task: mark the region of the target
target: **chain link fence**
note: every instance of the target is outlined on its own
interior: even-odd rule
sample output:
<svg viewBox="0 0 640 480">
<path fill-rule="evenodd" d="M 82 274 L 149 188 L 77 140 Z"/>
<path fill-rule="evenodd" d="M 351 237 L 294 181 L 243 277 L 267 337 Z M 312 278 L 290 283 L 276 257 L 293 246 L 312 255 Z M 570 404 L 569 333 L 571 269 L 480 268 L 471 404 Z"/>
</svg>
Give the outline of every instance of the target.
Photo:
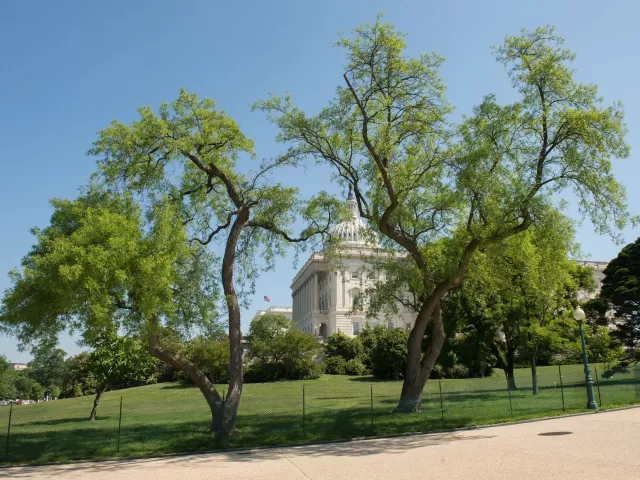
<svg viewBox="0 0 640 480">
<path fill-rule="evenodd" d="M 162 384 L 162 396 L 145 399 L 139 393 L 136 397 L 125 390 L 103 397 L 95 422 L 88 419 L 93 397 L 23 405 L 0 406 L 0 462 L 7 464 L 62 461 L 112 457 L 125 457 L 229 448 L 269 446 L 415 432 L 426 432 L 586 411 L 587 398 L 584 374 L 578 368 L 558 367 L 556 372 L 548 368 L 538 378 L 538 394 L 533 394 L 530 377 L 516 378 L 516 390 L 508 390 L 506 380 L 495 376 L 481 379 L 449 380 L 429 380 L 424 390 L 420 412 L 394 413 L 399 401 L 400 382 L 372 382 L 370 378 L 360 377 L 338 384 L 324 382 L 273 384 L 271 390 L 279 395 L 255 396 L 244 389 L 235 430 L 223 444 L 210 435 L 211 413 L 201 395 L 190 387 L 178 384 Z M 592 368 L 595 397 L 601 409 L 640 404 L 640 365 L 628 370 L 612 373 L 596 366 Z"/>
</svg>

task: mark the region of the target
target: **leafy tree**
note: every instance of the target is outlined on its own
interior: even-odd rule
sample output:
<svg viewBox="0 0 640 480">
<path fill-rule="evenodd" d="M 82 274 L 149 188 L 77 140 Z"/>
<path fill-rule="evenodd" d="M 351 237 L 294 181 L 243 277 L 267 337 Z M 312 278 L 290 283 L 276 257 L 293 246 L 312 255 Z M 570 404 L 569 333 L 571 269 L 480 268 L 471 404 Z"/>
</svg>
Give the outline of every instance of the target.
<svg viewBox="0 0 640 480">
<path fill-rule="evenodd" d="M 277 344 L 274 340 L 294 328 L 294 322 L 281 314 L 267 313 L 251 321 L 247 337 L 249 343 L 247 355 L 249 359 L 265 362 L 275 361 L 279 361 L 279 353 Z"/>
<path fill-rule="evenodd" d="M 15 389 L 13 372 L 11 371 L 10 364 L 4 355 L 0 355 L 0 399 L 3 400 L 14 398 Z"/>
<path fill-rule="evenodd" d="M 96 380 L 89 367 L 89 363 L 90 353 L 85 351 L 75 356 L 71 357 L 66 360 L 66 373 L 61 394 L 65 397 L 75 397 L 92 394 L 96 393 Z"/>
<path fill-rule="evenodd" d="M 149 379 L 155 371 L 157 360 L 150 357 L 145 344 L 135 338 L 119 336 L 113 327 L 109 327 L 86 342 L 95 349 L 89 354 L 88 367 L 96 381 L 96 394 L 90 415 L 89 420 L 94 422 L 101 396 L 115 382 L 123 380 L 132 380 L 145 381 Z"/>
<path fill-rule="evenodd" d="M 247 376 L 254 381 L 264 381 L 282 379 L 303 379 L 318 378 L 321 368 L 317 360 L 322 348 L 313 335 L 301 331 L 285 316 L 278 314 L 266 314 L 252 320 L 249 330 L 248 339 L 250 343 L 247 355 L 253 371 Z"/>
<path fill-rule="evenodd" d="M 624 189 L 611 174 L 611 159 L 629 156 L 629 148 L 624 139 L 626 132 L 621 105 L 604 106 L 594 85 L 577 82 L 570 64 L 574 57 L 552 27 L 543 27 L 507 38 L 495 52 L 497 60 L 504 64 L 520 100 L 503 107 L 489 94 L 460 125 L 452 126 L 448 120 L 451 108 L 444 98 L 445 87 L 437 74 L 443 59 L 435 54 L 422 54 L 414 59 L 405 56 L 405 37 L 379 18 L 374 24 L 358 27 L 352 37 L 341 38 L 338 44 L 345 49 L 347 59 L 341 85 L 333 101 L 314 117 L 293 106 L 290 97 L 275 97 L 255 104 L 255 108 L 265 111 L 280 129 L 278 140 L 290 144 L 282 159 L 312 157 L 333 167 L 337 181 L 353 189 L 359 212 L 374 230 L 382 234 L 382 247 L 406 252 L 405 262 L 387 262 L 388 277 L 380 295 L 371 295 L 370 309 L 396 303 L 409 290 L 413 296 L 404 302 L 416 311 L 416 320 L 408 340 L 406 368 L 400 402 L 395 411 L 409 412 L 421 409 L 421 393 L 445 341 L 441 301 L 461 287 L 474 254 L 527 230 L 533 224 L 543 225 L 555 207 L 554 196 L 572 190 L 583 213 L 590 218 L 598 231 L 612 234 L 630 219 L 626 209 Z M 429 343 L 423 351 L 423 340 L 428 329 Z M 396 286 L 395 295 L 389 295 L 391 286 Z"/>
<path fill-rule="evenodd" d="M 322 347 L 318 342 L 314 335 L 300 330 L 295 327 L 281 336 L 278 336 L 276 342 L 277 348 L 277 352 L 282 370 L 282 378 L 289 379 L 314 379 L 319 377 L 321 372 L 321 366 L 318 359 L 322 351 Z"/>
<path fill-rule="evenodd" d="M 347 362 L 344 357 L 339 355 L 335 355 L 326 358 L 324 363 L 325 369 L 325 373 L 329 374 L 338 375 L 345 375 L 346 373 Z"/>
<path fill-rule="evenodd" d="M 214 432 L 221 437 L 227 436 L 234 428 L 241 395 L 243 378 L 241 320 L 241 303 L 244 293 L 251 293 L 259 268 L 271 269 L 277 257 L 283 255 L 287 244 L 294 243 L 303 246 L 305 241 L 328 230 L 334 212 L 342 207 L 323 193 L 306 203 L 298 199 L 296 189 L 278 184 L 271 176 L 276 168 L 298 164 L 295 159 L 266 160 L 254 171 L 236 166 L 240 157 L 254 157 L 254 144 L 240 130 L 237 124 L 223 112 L 217 110 L 212 99 L 201 99 L 182 90 L 178 99 L 170 104 L 162 104 L 156 114 L 148 107 L 139 108 L 140 119 L 128 125 L 113 121 L 110 127 L 100 132 L 91 154 L 98 156 L 102 179 L 111 187 L 119 187 L 141 196 L 152 204 L 167 197 L 177 207 L 184 226 L 189 233 L 189 242 L 204 245 L 220 243 L 224 251 L 218 277 L 221 281 L 228 317 L 230 353 L 228 393 L 224 403 L 213 384 L 184 357 L 164 348 L 156 348 L 152 342 L 152 354 L 186 372 L 199 387 L 215 414 Z M 291 226 L 298 216 L 302 216 L 305 225 L 299 237 L 292 238 Z"/>
<path fill-rule="evenodd" d="M 15 335 L 23 345 L 54 345 L 59 333 L 70 327 L 80 331 L 87 342 L 106 329 L 120 329 L 148 344 L 149 352 L 157 358 L 171 358 L 189 375 L 206 386 L 204 374 L 177 352 L 184 338 L 195 332 L 203 334 L 218 330 L 216 324 L 216 287 L 212 280 L 213 258 L 202 246 L 188 244 L 182 222 L 172 205 L 156 204 L 147 214 L 144 222 L 140 208 L 128 195 L 120 195 L 91 188 L 74 201 L 53 200 L 54 211 L 49 227 L 34 231 L 38 241 L 23 260 L 21 270 L 12 272 L 13 285 L 5 294 L 0 312 L 0 319 L 5 330 Z M 72 385 L 74 395 L 85 393 L 81 384 Z M 212 417 L 221 420 L 221 415 L 213 416 L 217 403 L 211 402 Z"/>
<path fill-rule="evenodd" d="M 19 399 L 30 399 L 31 395 L 32 395 L 33 387 L 36 382 L 31 378 L 22 373 L 19 374 L 14 377 L 15 394 L 14 398 Z"/>
<path fill-rule="evenodd" d="M 34 381 L 31 386 L 31 389 L 29 395 L 29 399 L 35 401 L 39 401 L 43 400 L 45 392 L 45 391 L 44 387 L 39 383 Z"/>
<path fill-rule="evenodd" d="M 228 373 L 230 358 L 230 347 L 228 339 L 209 339 L 198 337 L 186 345 L 185 350 L 185 354 L 207 377 L 213 383 L 223 383 L 228 380 Z"/>
<path fill-rule="evenodd" d="M 58 386 L 54 384 L 47 386 L 46 393 L 49 395 L 54 399 L 56 399 L 60 396 L 61 392 L 61 388 Z"/>
<path fill-rule="evenodd" d="M 331 335 L 327 338 L 326 349 L 326 354 L 328 357 L 337 356 L 341 356 L 347 361 L 360 358 L 363 356 L 364 352 L 363 346 L 358 337 L 348 337 L 344 332 L 340 332 Z"/>
<path fill-rule="evenodd" d="M 614 310 L 616 327 L 613 333 L 625 347 L 629 356 L 635 361 L 640 354 L 640 237 L 634 242 L 627 245 L 620 251 L 617 257 L 610 262 L 604 271 L 605 278 L 602 283 L 601 297 L 610 302 Z"/>
<path fill-rule="evenodd" d="M 376 344 L 372 353 L 372 373 L 376 378 L 391 379 L 401 379 L 406 367 L 408 333 L 399 329 L 381 329 L 377 331 Z"/>
<path fill-rule="evenodd" d="M 345 374 L 350 375 L 358 376 L 365 375 L 366 371 L 366 368 L 362 362 L 359 358 L 353 358 L 346 362 L 345 369 Z"/>
<path fill-rule="evenodd" d="M 66 373 L 65 358 L 66 353 L 63 349 L 45 347 L 36 349 L 33 353 L 33 360 L 28 364 L 29 368 L 29 375 L 37 382 L 41 385 L 56 385 L 62 387 Z"/>
</svg>

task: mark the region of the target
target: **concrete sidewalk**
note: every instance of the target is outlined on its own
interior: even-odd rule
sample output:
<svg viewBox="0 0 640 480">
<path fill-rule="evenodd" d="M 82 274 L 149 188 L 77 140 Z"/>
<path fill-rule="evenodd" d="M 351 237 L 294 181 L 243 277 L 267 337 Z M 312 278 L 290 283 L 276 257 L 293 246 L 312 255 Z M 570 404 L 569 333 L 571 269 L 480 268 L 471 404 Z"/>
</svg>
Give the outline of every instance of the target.
<svg viewBox="0 0 640 480">
<path fill-rule="evenodd" d="M 0 470 L 0 477 L 46 479 L 50 478 L 110 480 L 148 479 L 153 480 L 175 480 L 212 479 L 216 480 L 325 479 L 369 480 L 388 479 L 537 479 L 604 479 L 608 478 L 640 480 L 640 407 L 617 411 L 440 434 L 419 435 L 387 439 L 376 439 L 341 443 L 229 453 L 205 454 L 142 460 L 97 462 L 62 466 L 18 467 Z"/>
</svg>

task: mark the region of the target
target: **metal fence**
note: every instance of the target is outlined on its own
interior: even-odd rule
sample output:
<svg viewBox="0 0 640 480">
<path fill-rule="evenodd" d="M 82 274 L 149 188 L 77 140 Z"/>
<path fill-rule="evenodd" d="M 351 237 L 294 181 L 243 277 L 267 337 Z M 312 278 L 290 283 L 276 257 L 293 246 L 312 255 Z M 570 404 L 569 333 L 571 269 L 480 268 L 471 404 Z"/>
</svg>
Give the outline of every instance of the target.
<svg viewBox="0 0 640 480">
<path fill-rule="evenodd" d="M 100 405 L 96 421 L 89 422 L 88 417 L 93 399 L 89 397 L 19 406 L 15 405 L 0 407 L 0 459 L 5 464 L 61 461 L 121 456 L 129 456 L 301 443 L 413 432 L 424 432 L 550 416 L 585 411 L 587 399 L 584 376 L 579 369 L 560 367 L 538 376 L 539 393 L 533 396 L 530 379 L 516 378 L 517 390 L 507 391 L 505 379 L 495 377 L 459 380 L 429 380 L 425 388 L 420 412 L 405 414 L 393 412 L 399 400 L 399 382 L 372 382 L 370 378 L 353 378 L 340 384 L 318 382 L 273 384 L 270 390 L 277 395 L 252 396 L 247 388 L 243 394 L 235 430 L 223 444 L 210 436 L 211 413 L 199 392 L 177 384 L 154 385 L 156 393 L 147 399 L 139 393 L 133 396 L 128 389 L 106 395 Z M 596 396 L 600 409 L 640 404 L 640 365 L 634 369 L 604 379 L 597 367 L 593 368 Z"/>
</svg>

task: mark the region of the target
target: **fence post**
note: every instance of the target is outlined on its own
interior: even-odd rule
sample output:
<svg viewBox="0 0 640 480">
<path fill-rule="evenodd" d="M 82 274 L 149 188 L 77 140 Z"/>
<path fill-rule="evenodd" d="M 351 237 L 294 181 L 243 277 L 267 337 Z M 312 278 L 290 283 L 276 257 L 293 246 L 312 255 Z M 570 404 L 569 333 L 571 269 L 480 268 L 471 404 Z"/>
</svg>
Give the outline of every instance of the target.
<svg viewBox="0 0 640 480">
<path fill-rule="evenodd" d="M 440 397 L 441 415 L 442 427 L 444 428 L 445 421 L 444 417 L 443 398 L 441 382 L 441 380 L 442 379 L 438 378 L 439 382 L 439 393 Z"/>
<path fill-rule="evenodd" d="M 305 389 L 305 385 L 303 385 L 302 388 L 302 410 L 303 416 L 302 420 L 303 428 L 303 437 L 307 438 L 306 437 L 306 410 Z"/>
<path fill-rule="evenodd" d="M 13 403 L 10 403 L 10 412 L 9 416 L 8 425 L 7 435 L 5 447 L 5 461 L 9 462 L 8 461 L 9 442 L 11 426 L 12 416 L 12 411 Z"/>
<path fill-rule="evenodd" d="M 564 396 L 563 385 L 561 369 L 561 365 L 559 364 L 558 363 L 559 376 L 561 391 L 562 405 L 562 409 L 564 413 L 566 411 L 565 406 L 565 401 Z"/>
<path fill-rule="evenodd" d="M 510 412 L 511 418 L 513 418 L 512 396 L 511 393 L 511 385 L 508 383 L 508 394 L 509 398 Z M 508 381 L 509 383 L 509 379 L 507 375 L 507 383 Z"/>
<path fill-rule="evenodd" d="M 601 408 L 603 406 L 601 398 L 601 394 L 600 390 L 599 379 L 597 368 L 597 367 L 594 366 L 594 368 L 596 379 L 596 383 L 598 394 L 598 403 Z"/>
<path fill-rule="evenodd" d="M 123 402 L 123 398 L 124 397 L 120 396 L 119 418 L 118 432 L 117 443 L 117 452 L 119 455 L 120 451 L 121 433 L 122 410 Z"/>
<path fill-rule="evenodd" d="M 373 395 L 373 386 L 371 383 L 370 390 L 370 403 L 371 423 L 371 429 L 372 435 L 374 432 L 374 414 Z"/>
</svg>

